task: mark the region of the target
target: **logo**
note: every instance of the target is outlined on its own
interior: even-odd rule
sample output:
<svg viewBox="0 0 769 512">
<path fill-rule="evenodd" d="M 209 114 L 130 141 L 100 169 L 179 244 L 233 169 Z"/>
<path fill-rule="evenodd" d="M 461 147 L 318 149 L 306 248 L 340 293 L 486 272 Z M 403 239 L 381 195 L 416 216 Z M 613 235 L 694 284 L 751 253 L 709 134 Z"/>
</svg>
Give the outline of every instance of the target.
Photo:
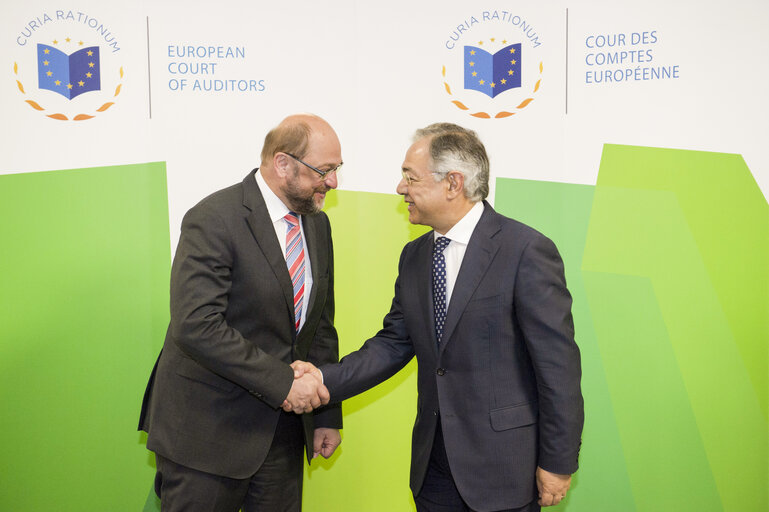
<svg viewBox="0 0 769 512">
<path fill-rule="evenodd" d="M 473 117 L 486 119 L 510 117 L 522 111 L 535 99 L 543 80 L 544 64 L 541 58 L 543 39 L 536 31 L 531 22 L 520 15 L 507 11 L 481 11 L 458 24 L 449 34 L 445 41 L 447 64 L 442 67 L 443 86 L 450 102 Z"/>
<path fill-rule="evenodd" d="M 42 13 L 26 24 L 18 33 L 15 40 L 17 51 L 13 67 L 14 79 L 24 102 L 31 108 L 54 120 L 67 121 L 81 121 L 91 119 L 107 111 L 117 103 L 122 87 L 124 72 L 119 59 L 121 49 L 118 39 L 102 21 L 83 12 L 68 10 L 58 10 Z"/>
</svg>

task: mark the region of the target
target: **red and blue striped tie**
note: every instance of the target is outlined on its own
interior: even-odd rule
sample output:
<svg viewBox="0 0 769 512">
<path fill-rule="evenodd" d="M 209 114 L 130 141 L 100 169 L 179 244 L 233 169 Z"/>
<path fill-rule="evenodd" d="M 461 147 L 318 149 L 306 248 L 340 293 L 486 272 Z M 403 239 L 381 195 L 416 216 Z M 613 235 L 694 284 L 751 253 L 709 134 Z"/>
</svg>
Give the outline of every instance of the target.
<svg viewBox="0 0 769 512">
<path fill-rule="evenodd" d="M 303 299 L 305 284 L 305 256 L 299 223 L 297 215 L 293 211 L 283 216 L 287 223 L 286 244 L 286 260 L 293 288 L 295 318 L 296 320 L 295 326 L 297 331 L 299 330 L 303 304 Z"/>
</svg>

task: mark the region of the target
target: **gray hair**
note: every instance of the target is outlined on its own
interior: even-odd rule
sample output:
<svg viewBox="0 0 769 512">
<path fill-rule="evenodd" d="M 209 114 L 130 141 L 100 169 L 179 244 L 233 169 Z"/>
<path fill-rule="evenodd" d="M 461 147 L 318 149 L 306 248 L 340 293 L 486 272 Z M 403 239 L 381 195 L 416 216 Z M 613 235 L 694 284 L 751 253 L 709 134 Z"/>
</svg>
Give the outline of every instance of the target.
<svg viewBox="0 0 769 512">
<path fill-rule="evenodd" d="M 432 124 L 416 131 L 413 140 L 415 142 L 424 138 L 430 138 L 429 148 L 432 161 L 433 170 L 436 174 L 436 181 L 440 181 L 451 171 L 458 171 L 464 175 L 464 194 L 471 202 L 477 202 L 487 198 L 489 191 L 489 160 L 484 146 L 474 131 L 466 129 L 455 124 L 445 122 Z"/>
</svg>

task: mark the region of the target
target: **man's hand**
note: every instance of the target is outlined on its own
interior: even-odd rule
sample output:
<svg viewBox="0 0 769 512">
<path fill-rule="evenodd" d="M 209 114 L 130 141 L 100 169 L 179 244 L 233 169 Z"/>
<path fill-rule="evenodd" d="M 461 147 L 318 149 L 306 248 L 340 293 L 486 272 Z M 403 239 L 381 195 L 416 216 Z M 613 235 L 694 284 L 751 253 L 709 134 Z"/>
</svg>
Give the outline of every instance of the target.
<svg viewBox="0 0 769 512">
<path fill-rule="evenodd" d="M 319 370 L 310 363 L 302 363 L 302 365 L 309 365 L 310 368 L 303 366 L 304 370 L 300 373 L 295 368 L 295 378 L 287 397 L 282 405 L 283 409 L 288 412 L 294 411 L 297 414 L 308 413 L 320 406 L 328 403 L 330 398 L 328 390 L 322 383 Z"/>
<path fill-rule="evenodd" d="M 570 486 L 571 480 L 571 475 L 564 475 L 551 473 L 537 466 L 536 475 L 536 479 L 539 496 L 538 504 L 543 507 L 557 505 L 564 498 Z"/>
<path fill-rule="evenodd" d="M 320 455 L 327 459 L 332 455 L 341 442 L 341 436 L 338 429 L 328 428 L 316 428 L 314 432 L 314 458 Z"/>
<path fill-rule="evenodd" d="M 309 373 L 313 375 L 322 383 L 322 374 L 319 369 L 312 364 L 313 363 L 297 360 L 290 364 L 290 365 L 294 371 L 294 375 L 295 379 L 303 376 L 304 374 Z"/>
</svg>

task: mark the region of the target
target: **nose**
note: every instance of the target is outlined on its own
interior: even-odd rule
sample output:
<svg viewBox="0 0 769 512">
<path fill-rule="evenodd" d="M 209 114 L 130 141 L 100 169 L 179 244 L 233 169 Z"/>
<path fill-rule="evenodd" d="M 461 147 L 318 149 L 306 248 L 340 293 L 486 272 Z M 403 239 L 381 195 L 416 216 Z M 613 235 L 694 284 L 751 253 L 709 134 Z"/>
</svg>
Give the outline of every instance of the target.
<svg viewBox="0 0 769 512">
<path fill-rule="evenodd" d="M 331 189 L 336 189 L 338 185 L 338 181 L 337 174 L 336 172 L 333 172 L 326 175 L 324 181 L 326 185 L 327 186 Z"/>
<path fill-rule="evenodd" d="M 405 196 L 407 194 L 408 190 L 408 185 L 406 180 L 405 177 L 401 177 L 401 179 L 398 183 L 396 187 L 396 193 L 400 194 Z"/>
</svg>

